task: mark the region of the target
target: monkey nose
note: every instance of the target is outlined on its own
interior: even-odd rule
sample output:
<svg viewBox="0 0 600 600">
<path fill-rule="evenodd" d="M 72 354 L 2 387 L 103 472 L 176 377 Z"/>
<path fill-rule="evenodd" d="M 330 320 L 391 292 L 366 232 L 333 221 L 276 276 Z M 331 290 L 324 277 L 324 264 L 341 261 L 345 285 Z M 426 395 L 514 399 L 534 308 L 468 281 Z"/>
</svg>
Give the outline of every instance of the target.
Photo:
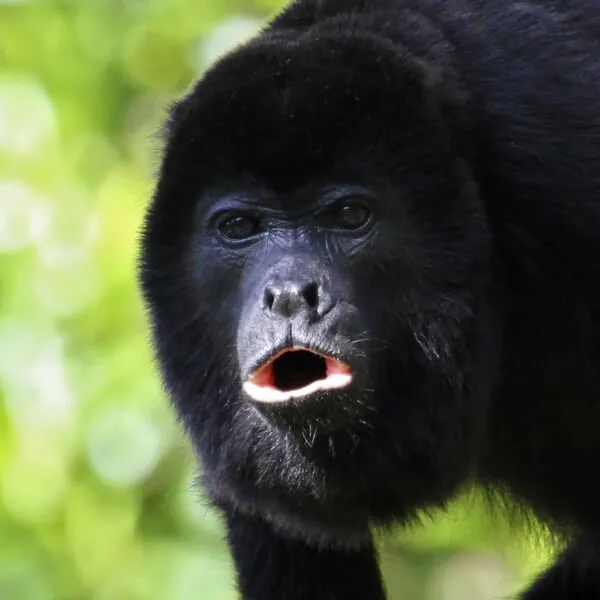
<svg viewBox="0 0 600 600">
<path fill-rule="evenodd" d="M 302 282 L 287 281 L 282 283 L 272 284 L 267 286 L 264 291 L 263 298 L 263 306 L 266 311 L 274 316 L 282 317 L 287 319 L 291 319 L 298 316 L 306 316 L 317 315 L 325 299 L 323 292 L 318 283 L 314 281 Z"/>
</svg>

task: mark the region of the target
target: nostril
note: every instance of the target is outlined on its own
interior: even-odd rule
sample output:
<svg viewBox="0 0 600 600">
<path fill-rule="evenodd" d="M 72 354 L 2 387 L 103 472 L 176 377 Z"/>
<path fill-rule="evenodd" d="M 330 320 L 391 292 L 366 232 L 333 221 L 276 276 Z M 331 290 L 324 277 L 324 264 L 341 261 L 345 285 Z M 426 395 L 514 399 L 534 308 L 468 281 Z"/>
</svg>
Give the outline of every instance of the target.
<svg viewBox="0 0 600 600">
<path fill-rule="evenodd" d="M 275 295 L 271 288 L 267 288 L 264 293 L 264 307 L 269 310 L 272 310 L 275 300 Z"/>
<path fill-rule="evenodd" d="M 319 292 L 318 283 L 312 282 L 303 287 L 302 294 L 307 305 L 312 309 L 317 308 L 319 301 Z"/>
<path fill-rule="evenodd" d="M 324 298 L 322 291 L 318 283 L 313 281 L 305 282 L 288 281 L 286 282 L 268 285 L 264 290 L 263 295 L 263 309 L 272 314 L 289 318 L 297 316 L 302 313 L 306 316 L 311 315 L 316 315 L 319 311 Z"/>
</svg>

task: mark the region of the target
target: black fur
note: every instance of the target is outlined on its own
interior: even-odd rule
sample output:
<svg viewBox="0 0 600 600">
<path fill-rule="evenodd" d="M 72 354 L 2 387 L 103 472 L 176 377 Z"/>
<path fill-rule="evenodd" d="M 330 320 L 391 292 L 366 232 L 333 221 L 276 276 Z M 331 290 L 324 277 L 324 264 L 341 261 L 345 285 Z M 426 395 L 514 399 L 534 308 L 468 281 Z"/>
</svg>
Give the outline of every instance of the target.
<svg viewBox="0 0 600 600">
<path fill-rule="evenodd" d="M 532 507 L 548 524 L 579 539 L 525 598 L 533 600 L 600 598 L 600 493 L 595 486 L 600 455 L 600 0 L 302 0 L 292 3 L 253 40 L 217 63 L 172 113 L 164 159 L 143 235 L 141 274 L 163 376 L 172 399 L 200 457 L 208 494 L 225 515 L 244 600 L 384 599 L 370 534 L 372 527 L 408 522 L 420 510 L 441 506 L 463 488 L 477 482 Z M 345 360 L 352 367 L 353 380 L 348 388 L 277 406 L 253 402 L 241 389 L 246 376 L 268 355 L 290 344 L 301 344 Z M 216 211 L 234 206 L 262 219 L 260 235 L 240 243 L 226 242 L 216 231 Z M 374 215 L 365 226 L 341 231 L 318 221 L 332 201 L 359 196 Z"/>
</svg>

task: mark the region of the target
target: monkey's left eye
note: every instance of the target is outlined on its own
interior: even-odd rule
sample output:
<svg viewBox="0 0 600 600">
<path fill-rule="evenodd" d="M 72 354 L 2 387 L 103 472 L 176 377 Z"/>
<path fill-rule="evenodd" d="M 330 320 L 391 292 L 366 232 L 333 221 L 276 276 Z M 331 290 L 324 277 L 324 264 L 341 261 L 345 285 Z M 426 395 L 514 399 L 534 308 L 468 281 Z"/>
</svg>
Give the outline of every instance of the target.
<svg viewBox="0 0 600 600">
<path fill-rule="evenodd" d="M 226 239 L 234 241 L 241 241 L 252 237 L 261 232 L 260 221 L 252 215 L 246 215 L 238 214 L 225 217 L 219 220 L 217 224 L 217 228 L 220 234 Z"/>
<path fill-rule="evenodd" d="M 323 226 L 332 227 L 349 230 L 354 230 L 363 227 L 370 219 L 372 214 L 368 207 L 361 202 L 352 200 L 341 202 L 321 213 L 320 221 Z"/>
</svg>

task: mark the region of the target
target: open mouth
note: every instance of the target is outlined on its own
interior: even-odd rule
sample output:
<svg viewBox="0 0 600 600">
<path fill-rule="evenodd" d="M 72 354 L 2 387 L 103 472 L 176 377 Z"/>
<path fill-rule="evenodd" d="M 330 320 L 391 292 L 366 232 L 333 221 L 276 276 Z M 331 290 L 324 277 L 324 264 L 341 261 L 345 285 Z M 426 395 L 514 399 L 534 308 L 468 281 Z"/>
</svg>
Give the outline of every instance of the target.
<svg viewBox="0 0 600 600">
<path fill-rule="evenodd" d="M 286 349 L 272 357 L 264 364 L 257 369 L 243 385 L 244 390 L 252 399 L 262 402 L 283 402 L 291 399 L 310 395 L 318 391 L 342 388 L 348 385 L 352 379 L 352 374 L 349 365 L 336 359 L 299 346 Z"/>
</svg>

